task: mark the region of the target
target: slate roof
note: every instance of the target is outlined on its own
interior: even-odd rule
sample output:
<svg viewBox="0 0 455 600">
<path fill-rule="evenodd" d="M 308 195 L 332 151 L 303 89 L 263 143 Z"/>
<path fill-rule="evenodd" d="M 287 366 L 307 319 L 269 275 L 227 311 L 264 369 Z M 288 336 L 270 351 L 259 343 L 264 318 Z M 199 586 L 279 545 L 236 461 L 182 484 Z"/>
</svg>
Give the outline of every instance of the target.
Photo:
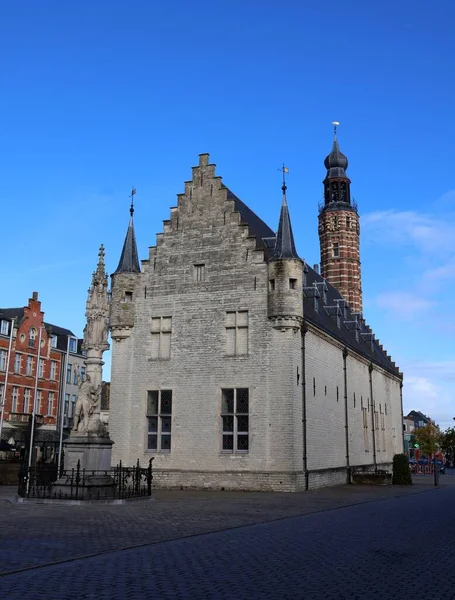
<svg viewBox="0 0 455 600">
<path fill-rule="evenodd" d="M 291 259 L 299 258 L 295 246 L 287 201 L 284 186 L 283 195 L 278 231 L 277 233 L 275 246 L 270 260 Z"/>
<path fill-rule="evenodd" d="M 347 303 L 337 289 L 328 283 L 324 278 L 308 265 L 304 263 L 306 282 L 304 293 L 304 313 L 305 319 L 343 344 L 369 360 L 395 375 L 401 375 L 399 370 L 374 337 L 373 332 L 360 315 L 352 312 Z M 248 224 L 251 235 L 256 236 L 256 247 L 264 249 L 266 260 L 272 260 L 277 240 L 277 236 L 264 221 L 263 221 L 233 193 L 228 189 L 228 199 L 235 201 L 235 210 L 241 214 L 241 222 Z M 338 327 L 336 310 L 338 304 L 342 313 L 339 320 L 340 327 Z M 314 293 L 319 294 L 318 301 L 318 310 L 315 310 Z M 326 302 L 324 302 L 323 286 L 326 285 Z M 344 305 L 346 305 L 346 317 L 344 313 Z"/>
<path fill-rule="evenodd" d="M 113 275 L 120 273 L 140 273 L 140 269 L 134 228 L 133 217 L 131 216 L 128 227 L 119 263 L 117 268 Z"/>
</svg>

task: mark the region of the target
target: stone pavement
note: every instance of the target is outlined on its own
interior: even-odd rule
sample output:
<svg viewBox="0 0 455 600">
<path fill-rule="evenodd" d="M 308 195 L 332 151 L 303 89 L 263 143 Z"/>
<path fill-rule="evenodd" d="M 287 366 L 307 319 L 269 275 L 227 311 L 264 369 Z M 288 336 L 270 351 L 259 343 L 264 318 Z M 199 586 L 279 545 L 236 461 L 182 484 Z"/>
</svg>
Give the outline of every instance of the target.
<svg viewBox="0 0 455 600">
<path fill-rule="evenodd" d="M 235 493 L 225 492 L 155 492 L 155 500 L 116 506 L 72 506 L 33 504 L 11 504 L 7 499 L 13 491 L 0 488 L 0 565 L 3 575 L 0 579 L 0 600 L 47 598 L 95 598 L 113 600 L 127 598 L 305 598 L 311 599 L 391 598 L 391 584 L 403 595 L 438 600 L 455 597 L 455 593 L 441 584 L 449 581 L 455 591 L 452 542 L 455 537 L 454 527 L 447 518 L 455 501 L 455 488 L 452 477 L 438 489 L 433 488 L 431 478 L 420 478 L 413 487 L 374 488 L 345 486 L 298 494 Z M 398 571 L 391 580 L 391 569 Z"/>
</svg>

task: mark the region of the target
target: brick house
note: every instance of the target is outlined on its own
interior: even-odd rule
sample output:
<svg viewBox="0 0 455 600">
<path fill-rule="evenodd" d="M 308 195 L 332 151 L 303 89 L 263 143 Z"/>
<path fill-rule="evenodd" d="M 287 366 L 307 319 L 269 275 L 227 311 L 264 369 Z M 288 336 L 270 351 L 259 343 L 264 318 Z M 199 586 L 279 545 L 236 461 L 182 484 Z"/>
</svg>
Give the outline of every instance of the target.
<svg viewBox="0 0 455 600">
<path fill-rule="evenodd" d="M 348 272 L 339 260 L 352 264 L 351 250 L 358 241 L 358 216 L 347 192 L 349 181 L 333 155 L 327 163 L 327 221 L 342 212 L 344 229 L 323 229 L 321 242 L 331 246 L 322 252 L 323 260 L 335 258 L 334 269 L 322 264 L 326 279 L 302 260 L 295 246 L 284 183 L 277 234 L 223 184 L 207 154 L 202 154 L 185 187 L 149 254 L 140 268 L 134 232 L 133 208 L 118 268 L 112 275 L 111 312 L 112 361 L 110 407 L 110 434 L 114 441 L 113 462 L 132 463 L 154 457 L 155 483 L 160 486 L 179 487 L 297 491 L 347 482 L 353 470 L 390 469 L 394 453 L 403 452 L 401 387 L 402 375 L 377 340 L 361 314 L 360 262 L 355 267 L 342 295 L 329 280 L 332 273 L 338 279 Z M 331 195 L 333 175 L 339 193 Z M 354 220 L 346 228 L 346 214 Z M 341 254 L 347 246 L 350 254 Z"/>
<path fill-rule="evenodd" d="M 68 404 L 63 407 L 68 411 L 77 398 L 77 381 L 75 375 L 84 369 L 83 357 L 80 350 L 80 340 L 69 330 L 45 322 L 38 295 L 35 291 L 25 307 L 0 309 L 0 407 L 4 401 L 2 439 L 6 440 L 12 437 L 18 441 L 24 440 L 24 433 L 27 428 L 33 409 L 33 402 L 36 401 L 36 412 L 37 440 L 40 436 L 38 432 L 53 431 L 59 428 L 62 402 L 62 395 L 66 392 Z M 67 428 L 70 424 L 66 418 L 63 423 Z"/>
</svg>

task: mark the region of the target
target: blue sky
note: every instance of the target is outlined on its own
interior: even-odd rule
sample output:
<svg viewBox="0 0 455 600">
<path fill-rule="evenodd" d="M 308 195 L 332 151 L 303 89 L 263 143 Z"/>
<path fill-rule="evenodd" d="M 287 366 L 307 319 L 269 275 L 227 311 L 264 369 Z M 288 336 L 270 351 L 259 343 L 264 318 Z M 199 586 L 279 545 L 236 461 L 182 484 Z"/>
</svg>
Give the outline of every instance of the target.
<svg viewBox="0 0 455 600">
<path fill-rule="evenodd" d="M 332 147 L 331 121 L 338 119 L 340 147 L 349 156 L 352 191 L 361 215 L 361 251 L 365 318 L 405 374 L 404 409 L 420 409 L 447 428 L 455 415 L 455 311 L 455 205 L 454 152 L 455 45 L 453 38 L 455 6 L 450 0 L 367 3 L 361 0 L 316 2 L 237 0 L 210 2 L 123 0 L 18 0 L 2 3 L 0 23 L 0 172 L 2 204 L 1 306 L 23 306 L 34 289 L 38 291 L 48 320 L 82 335 L 86 295 L 100 243 L 105 244 L 108 273 L 116 268 L 128 221 L 128 195 L 133 184 L 137 187 L 135 222 L 140 257 L 144 259 L 188 178 L 200 152 L 209 152 L 226 184 L 275 229 L 280 205 L 280 164 L 289 165 L 288 199 L 299 254 L 312 264 L 318 262 L 317 206 L 322 196 L 323 159 Z"/>
</svg>

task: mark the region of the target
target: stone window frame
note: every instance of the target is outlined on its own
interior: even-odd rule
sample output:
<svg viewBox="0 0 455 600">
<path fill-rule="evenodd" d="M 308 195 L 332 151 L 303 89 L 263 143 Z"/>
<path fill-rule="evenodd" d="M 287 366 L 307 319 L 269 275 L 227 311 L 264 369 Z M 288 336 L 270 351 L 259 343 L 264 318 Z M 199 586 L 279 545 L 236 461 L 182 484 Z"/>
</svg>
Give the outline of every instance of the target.
<svg viewBox="0 0 455 600">
<path fill-rule="evenodd" d="M 5 350 L 0 350 L 0 371 L 6 371 L 7 362 L 8 356 L 8 352 Z"/>
<path fill-rule="evenodd" d="M 164 389 L 147 390 L 146 403 L 146 440 L 145 445 L 147 453 L 151 453 L 170 454 L 172 447 L 172 410 L 173 390 L 169 388 L 162 388 Z"/>
<path fill-rule="evenodd" d="M 245 455 L 249 453 L 250 449 L 250 407 L 251 401 L 249 388 L 245 387 L 229 388 L 225 387 L 220 389 L 221 443 L 221 453 L 230 455 L 234 454 Z M 246 407 L 245 404 L 245 391 L 246 393 Z M 243 397 L 239 399 L 240 392 Z"/>
<path fill-rule="evenodd" d="M 33 356 L 29 355 L 28 354 L 26 361 L 26 375 L 31 376 L 33 375 L 33 369 L 34 361 Z"/>
<path fill-rule="evenodd" d="M 51 360 L 50 373 L 50 379 L 52 380 L 56 380 L 57 378 L 57 361 L 53 360 Z"/>
<path fill-rule="evenodd" d="M 44 407 L 42 407 L 43 399 L 43 394 L 42 390 L 37 390 L 37 392 L 35 404 L 35 413 L 41 415 L 45 414 L 40 410 Z"/>
<path fill-rule="evenodd" d="M 2 319 L 0 322 L 0 334 L 3 335 L 8 336 L 9 334 L 9 327 L 10 323 L 8 320 Z"/>
<path fill-rule="evenodd" d="M 36 338 L 37 332 L 36 328 L 32 326 L 29 331 L 29 341 L 28 343 L 29 347 L 34 347 Z"/>
<path fill-rule="evenodd" d="M 31 391 L 31 388 L 25 388 L 24 391 L 24 413 L 29 415 L 30 411 Z"/>
<path fill-rule="evenodd" d="M 12 388 L 11 401 L 11 413 L 16 413 L 17 411 L 19 399 L 19 387 L 17 386 L 13 386 Z"/>
<path fill-rule="evenodd" d="M 13 369 L 14 374 L 20 374 L 21 372 L 22 354 L 18 352 L 15 353 Z"/>
<path fill-rule="evenodd" d="M 53 411 L 55 394 L 52 390 L 48 392 L 47 409 L 47 416 L 52 417 L 53 415 Z"/>
<path fill-rule="evenodd" d="M 151 355 L 150 360 L 169 360 L 171 357 L 172 323 L 172 316 L 155 316 L 151 318 L 151 327 L 150 331 L 151 335 Z"/>
<path fill-rule="evenodd" d="M 225 314 L 226 348 L 225 346 L 226 356 L 248 356 L 249 352 L 249 310 L 228 310 Z"/>
<path fill-rule="evenodd" d="M 43 358 L 39 358 L 38 369 L 38 377 L 40 378 L 44 378 L 45 376 L 45 359 Z"/>
</svg>

